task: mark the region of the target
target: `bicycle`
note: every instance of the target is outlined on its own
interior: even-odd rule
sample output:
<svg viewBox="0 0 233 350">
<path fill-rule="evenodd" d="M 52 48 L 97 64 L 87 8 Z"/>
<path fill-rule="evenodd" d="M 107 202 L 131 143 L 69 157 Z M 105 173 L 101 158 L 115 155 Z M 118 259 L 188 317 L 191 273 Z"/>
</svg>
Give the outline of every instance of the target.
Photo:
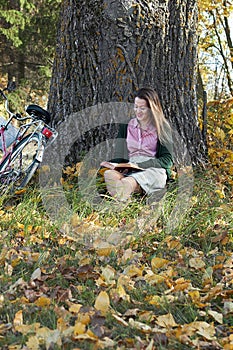
<svg viewBox="0 0 233 350">
<path fill-rule="evenodd" d="M 0 149 L 4 153 L 0 161 L 0 184 L 1 194 L 8 192 L 9 189 L 18 191 L 24 188 L 29 182 L 42 162 L 45 149 L 57 136 L 56 130 L 49 126 L 51 118 L 50 113 L 38 105 L 34 104 L 27 105 L 26 112 L 29 115 L 23 116 L 17 113 L 10 112 L 8 98 L 5 91 L 12 92 L 16 86 L 12 83 L 8 83 L 7 87 L 2 90 L 0 88 L 0 94 L 5 101 L 5 109 L 9 116 L 8 121 L 0 116 Z M 14 119 L 21 123 L 20 127 L 16 128 L 12 122 Z"/>
</svg>

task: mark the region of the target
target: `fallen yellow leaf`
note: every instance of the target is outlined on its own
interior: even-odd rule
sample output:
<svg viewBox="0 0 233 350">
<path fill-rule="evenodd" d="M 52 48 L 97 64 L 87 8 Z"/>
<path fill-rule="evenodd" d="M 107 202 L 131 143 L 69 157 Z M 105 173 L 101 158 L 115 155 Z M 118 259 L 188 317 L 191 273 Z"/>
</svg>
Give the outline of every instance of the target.
<svg viewBox="0 0 233 350">
<path fill-rule="evenodd" d="M 169 260 L 161 258 L 156 257 L 152 259 L 151 262 L 151 266 L 153 271 L 157 269 L 159 269 L 163 267 L 169 263 Z"/>
<path fill-rule="evenodd" d="M 23 311 L 21 310 L 19 310 L 15 315 L 13 322 L 14 327 L 18 326 L 23 325 Z"/>
<path fill-rule="evenodd" d="M 38 269 L 34 270 L 31 276 L 31 281 L 37 280 L 41 278 L 41 269 L 40 268 L 36 268 Z"/>
<path fill-rule="evenodd" d="M 189 261 L 189 266 L 194 268 L 197 269 L 201 269 L 205 267 L 205 262 L 200 258 L 191 258 Z"/>
<path fill-rule="evenodd" d="M 121 324 L 126 327 L 128 327 L 128 323 L 122 318 L 115 314 L 112 314 L 113 318 L 114 318 Z"/>
<path fill-rule="evenodd" d="M 136 267 L 138 266 L 133 265 L 129 265 L 129 266 L 125 268 L 124 273 L 126 275 L 130 277 L 138 276 L 142 276 L 143 272 L 143 269 L 141 268 Z"/>
<path fill-rule="evenodd" d="M 27 325 L 23 324 L 16 326 L 15 325 L 15 330 L 18 332 L 23 333 L 21 334 L 26 335 L 30 333 L 36 333 L 37 331 L 40 327 L 40 323 L 34 323 L 30 325 Z"/>
<path fill-rule="evenodd" d="M 212 285 L 213 281 L 213 269 L 212 267 L 208 267 L 205 271 L 203 275 L 202 280 L 203 286 L 210 285 Z"/>
<path fill-rule="evenodd" d="M 94 305 L 95 309 L 101 311 L 103 315 L 105 315 L 109 309 L 110 305 L 110 300 L 108 295 L 107 292 L 103 291 L 101 291 L 97 297 Z"/>
<path fill-rule="evenodd" d="M 198 290 L 193 290 L 195 291 L 189 291 L 188 295 L 190 296 L 193 302 L 199 302 L 200 300 L 200 294 Z"/>
<path fill-rule="evenodd" d="M 79 225 L 81 220 L 80 219 L 79 215 L 75 213 L 76 214 L 73 214 L 70 220 L 71 226 L 74 228 L 78 226 Z"/>
<path fill-rule="evenodd" d="M 221 199 L 225 198 L 225 194 L 223 189 L 221 190 L 218 189 L 214 191 L 216 192 L 214 193 L 218 194 L 219 198 Z"/>
<path fill-rule="evenodd" d="M 61 334 L 59 330 L 58 329 L 52 330 L 46 327 L 43 327 L 39 329 L 38 330 L 36 334 L 36 335 L 40 341 L 40 346 L 42 342 L 43 344 L 44 342 L 46 349 L 52 348 L 51 347 L 53 343 L 53 348 L 55 343 L 57 346 L 57 348 L 61 349 L 62 340 L 61 339 Z"/>
<path fill-rule="evenodd" d="M 86 340 L 95 341 L 99 338 L 93 334 L 95 333 L 92 333 L 92 335 L 89 335 L 88 332 L 87 333 L 75 335 L 74 336 L 73 338 L 76 340 Z"/>
<path fill-rule="evenodd" d="M 208 310 L 208 314 L 214 318 L 218 323 L 223 324 L 223 316 L 222 314 L 212 310 Z"/>
<path fill-rule="evenodd" d="M 24 188 L 20 190 L 16 190 L 14 193 L 17 195 L 24 194 L 26 192 L 26 188 Z"/>
<path fill-rule="evenodd" d="M 102 340 L 98 340 L 96 346 L 96 348 L 101 349 L 112 349 L 116 343 L 111 339 L 107 337 L 103 337 L 105 338 Z"/>
<path fill-rule="evenodd" d="M 78 313 L 80 310 L 82 306 L 82 304 L 73 304 L 69 307 L 69 311 L 73 313 Z"/>
<path fill-rule="evenodd" d="M 152 330 L 152 328 L 144 323 L 136 321 L 133 320 L 135 319 L 130 318 L 129 321 L 129 325 L 133 328 L 135 328 L 145 333 L 150 333 Z"/>
<path fill-rule="evenodd" d="M 40 342 L 38 338 L 36 337 L 38 336 L 32 335 L 34 336 L 30 336 L 27 341 L 26 343 L 27 347 L 27 349 L 32 350 L 39 350 L 40 348 Z"/>
<path fill-rule="evenodd" d="M 224 315 L 225 313 L 226 315 L 232 313 L 233 313 L 233 302 L 229 301 L 225 301 L 224 304 L 224 309 L 223 307 L 224 311 Z"/>
<path fill-rule="evenodd" d="M 102 268 L 102 272 L 101 277 L 103 277 L 104 281 L 109 285 L 115 284 L 115 279 L 114 281 L 116 271 L 111 266 L 107 266 Z"/>
<path fill-rule="evenodd" d="M 45 307 L 50 305 L 51 304 L 51 300 L 47 297 L 42 296 L 38 298 L 35 302 L 36 305 L 40 307 Z"/>
<path fill-rule="evenodd" d="M 169 314 L 158 316 L 156 322 L 159 326 L 160 326 L 164 328 L 168 328 L 177 327 L 178 325 L 175 321 L 172 314 L 171 313 L 167 313 Z"/>
<path fill-rule="evenodd" d="M 74 331 L 73 331 L 75 336 L 83 334 L 86 332 L 86 328 L 85 324 L 84 324 L 80 322 L 76 322 L 74 327 Z"/>
<path fill-rule="evenodd" d="M 108 256 L 112 253 L 111 252 L 115 250 L 115 247 L 107 242 L 101 241 L 95 241 L 93 245 L 96 250 L 96 251 L 99 257 L 100 256 Z"/>
<path fill-rule="evenodd" d="M 7 247 L 3 247 L 0 254 L 0 265 L 4 265 L 6 257 L 7 257 L 7 254 L 9 250 Z"/>
<path fill-rule="evenodd" d="M 18 257 L 16 258 L 11 261 L 11 265 L 12 267 L 16 267 L 21 261 L 22 258 L 20 257 Z"/>
<path fill-rule="evenodd" d="M 128 260 L 129 262 L 131 258 L 132 259 L 135 253 L 134 254 L 131 248 L 125 250 L 123 255 L 121 259 L 120 259 L 123 264 L 127 263 Z"/>
<path fill-rule="evenodd" d="M 57 329 L 61 332 L 65 331 L 68 327 L 67 326 L 66 321 L 61 317 L 60 316 L 57 320 Z"/>
<path fill-rule="evenodd" d="M 121 284 L 119 284 L 116 289 L 116 293 L 117 293 L 120 299 L 125 300 L 126 300 L 130 301 L 130 297 L 126 292 L 124 288 Z"/>
<path fill-rule="evenodd" d="M 207 306 L 207 305 L 201 302 L 201 298 L 200 294 L 198 290 L 193 290 L 195 291 L 190 291 L 189 290 L 188 295 L 191 297 L 192 301 L 197 307 L 202 308 Z"/>
<path fill-rule="evenodd" d="M 152 274 L 152 275 L 149 274 L 145 276 L 145 279 L 149 284 L 154 285 L 162 283 L 167 280 L 166 279 L 164 276 L 156 274 Z"/>
<path fill-rule="evenodd" d="M 218 126 L 217 126 L 215 130 L 215 136 L 223 142 L 226 136 L 224 131 Z"/>
<path fill-rule="evenodd" d="M 149 297 L 149 304 L 153 305 L 157 305 L 155 306 L 160 307 L 162 303 L 162 299 L 161 297 L 157 295 L 153 295 L 152 297 Z"/>
<path fill-rule="evenodd" d="M 193 322 L 193 323 L 197 330 L 197 333 L 202 336 L 208 340 L 212 340 L 215 339 L 215 329 L 214 324 L 209 324 L 206 322 L 201 322 L 195 321 L 197 322 Z"/>
<path fill-rule="evenodd" d="M 180 241 L 176 240 L 173 240 L 169 242 L 168 245 L 169 249 L 174 250 L 174 249 L 178 251 L 179 250 L 182 248 L 182 243 L 181 245 Z"/>
<path fill-rule="evenodd" d="M 8 347 L 8 350 L 21 350 L 22 349 L 21 345 L 15 345 L 17 344 L 13 345 L 9 345 Z"/>
<path fill-rule="evenodd" d="M 85 325 L 88 325 L 90 323 L 91 319 L 89 314 L 87 313 L 82 313 L 78 314 L 78 316 L 77 321 Z"/>
<path fill-rule="evenodd" d="M 124 288 L 120 283 L 117 287 L 118 288 L 111 289 L 110 294 L 112 300 L 116 300 L 119 301 L 120 299 L 123 300 L 128 300 L 126 301 L 130 302 L 130 297 L 126 292 Z"/>
<path fill-rule="evenodd" d="M 188 287 L 189 289 L 191 285 L 190 280 L 185 280 L 183 277 L 178 279 L 175 282 L 174 291 L 183 291 L 188 289 Z"/>
<path fill-rule="evenodd" d="M 24 224 L 22 224 L 18 222 L 17 223 L 17 227 L 21 230 L 25 229 L 24 228 Z"/>
</svg>

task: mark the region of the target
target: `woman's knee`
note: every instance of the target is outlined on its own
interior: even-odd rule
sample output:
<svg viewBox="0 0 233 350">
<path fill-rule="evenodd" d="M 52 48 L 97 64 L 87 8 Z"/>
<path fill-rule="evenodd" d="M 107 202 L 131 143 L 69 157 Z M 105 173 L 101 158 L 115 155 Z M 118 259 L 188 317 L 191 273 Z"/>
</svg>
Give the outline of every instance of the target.
<svg viewBox="0 0 233 350">
<path fill-rule="evenodd" d="M 124 185 L 129 187 L 132 192 L 138 192 L 140 191 L 140 187 L 138 183 L 133 177 L 129 176 L 130 177 L 127 177 L 123 179 L 122 178 L 122 183 L 123 181 Z"/>
</svg>

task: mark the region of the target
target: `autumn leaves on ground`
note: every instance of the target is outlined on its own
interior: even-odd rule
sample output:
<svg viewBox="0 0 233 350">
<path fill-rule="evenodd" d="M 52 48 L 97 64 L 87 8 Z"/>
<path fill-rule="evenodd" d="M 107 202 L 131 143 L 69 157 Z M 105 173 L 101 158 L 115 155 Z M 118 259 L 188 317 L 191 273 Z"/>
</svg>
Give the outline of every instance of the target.
<svg viewBox="0 0 233 350">
<path fill-rule="evenodd" d="M 233 122 L 232 100 L 224 103 L 212 103 L 209 107 L 208 131 L 210 163 L 206 168 L 194 170 L 194 188 L 187 211 L 175 229 L 167 232 L 166 225 L 177 196 L 177 182 L 170 184 L 160 207 L 160 214 L 157 221 L 148 219 L 158 207 L 149 205 L 138 199 L 133 200 L 129 205 L 116 210 L 110 199 L 105 199 L 109 206 L 107 210 L 94 209 L 80 197 L 74 175 L 63 188 L 76 211 L 71 219 L 60 227 L 48 217 L 44 208 L 36 177 L 24 193 L 0 199 L 1 250 L 0 257 L 0 349 L 25 349 L 146 349 L 179 349 L 228 350 L 233 349 L 233 273 L 232 238 L 233 230 L 232 193 L 233 175 L 232 128 Z M 92 245 L 83 245 L 83 236 L 91 234 L 96 237 Z M 71 176 L 73 168 L 68 168 Z"/>
</svg>

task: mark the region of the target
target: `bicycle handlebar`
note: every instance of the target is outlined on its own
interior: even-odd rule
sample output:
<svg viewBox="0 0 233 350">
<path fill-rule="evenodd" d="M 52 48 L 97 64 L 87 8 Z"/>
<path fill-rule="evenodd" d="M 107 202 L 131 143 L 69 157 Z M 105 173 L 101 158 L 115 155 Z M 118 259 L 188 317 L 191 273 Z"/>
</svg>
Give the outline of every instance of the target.
<svg viewBox="0 0 233 350">
<path fill-rule="evenodd" d="M 28 119 L 34 119 L 31 116 L 21 117 L 21 115 L 20 113 L 16 113 L 16 114 L 12 112 L 9 110 L 9 106 L 7 105 L 9 105 L 8 98 L 5 94 L 4 91 L 11 91 L 14 89 L 10 89 L 7 87 L 2 90 L 1 88 L 0 91 L 0 95 L 4 98 L 5 102 L 5 109 L 9 115 L 11 120 L 13 118 L 18 120 L 19 121 L 24 121 Z"/>
<path fill-rule="evenodd" d="M 9 105 L 7 94 L 6 96 L 4 92 L 5 90 L 9 91 L 9 92 L 14 90 L 15 86 L 13 85 L 12 84 L 12 88 L 8 83 L 9 87 L 7 86 L 6 88 L 2 89 L 0 89 L 0 95 L 4 98 L 5 102 L 5 109 L 9 115 L 9 119 L 7 123 L 7 125 L 12 122 L 10 121 L 13 119 L 15 119 L 22 122 L 27 120 L 29 119 L 35 122 L 39 122 L 44 124 L 45 125 L 49 124 L 46 121 L 46 120 L 38 118 L 36 118 L 36 116 L 32 110 L 31 113 L 27 111 L 28 115 L 24 117 L 22 117 L 20 113 L 15 113 L 11 112 L 8 105 Z M 55 133 L 55 129 L 50 128 L 52 129 L 54 134 Z M 42 109 L 41 109 L 42 111 L 44 110 Z M 31 106 L 32 108 L 32 105 Z"/>
<path fill-rule="evenodd" d="M 7 97 L 4 93 L 5 89 L 6 90 L 8 89 L 6 88 L 2 90 L 0 88 L 0 93 L 2 97 L 3 97 L 6 101 Z"/>
<path fill-rule="evenodd" d="M 0 89 L 0 93 L 1 95 L 5 100 L 5 108 L 7 112 L 10 116 L 11 117 L 15 116 L 14 115 L 14 113 L 9 110 L 8 103 L 9 105 L 8 101 L 8 97 L 5 95 L 4 91 L 8 90 L 8 88 L 6 88 L 2 89 L 4 90 Z"/>
<path fill-rule="evenodd" d="M 26 120 L 30 118 L 31 120 L 31 117 L 26 116 L 28 117 L 21 117 L 21 114 L 17 113 L 15 114 L 14 114 L 11 116 L 19 121 L 23 121 Z"/>
</svg>

